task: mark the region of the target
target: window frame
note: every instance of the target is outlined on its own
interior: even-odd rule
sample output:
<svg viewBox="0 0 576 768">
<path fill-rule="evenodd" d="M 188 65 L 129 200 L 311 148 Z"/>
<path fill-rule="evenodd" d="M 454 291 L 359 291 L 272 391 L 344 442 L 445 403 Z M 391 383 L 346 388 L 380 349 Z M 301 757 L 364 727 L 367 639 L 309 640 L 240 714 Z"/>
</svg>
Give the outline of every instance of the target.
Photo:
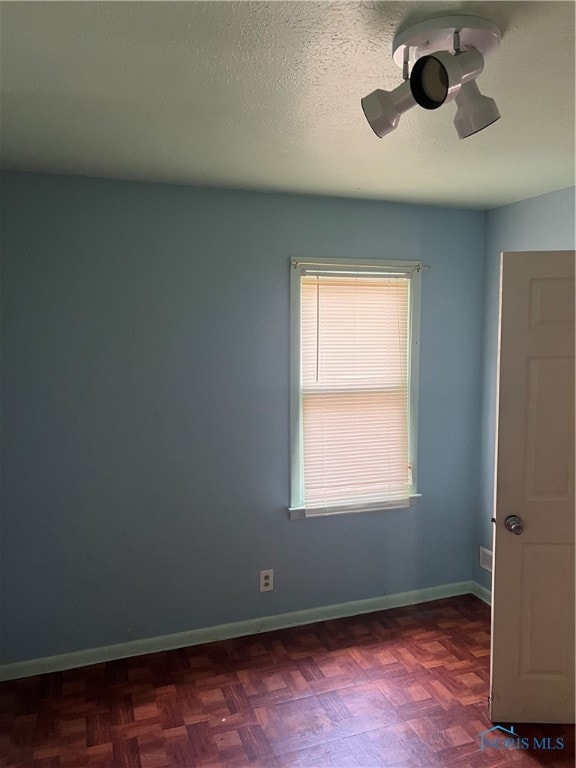
<svg viewBox="0 0 576 768">
<path fill-rule="evenodd" d="M 301 377 L 301 277 L 307 270 L 325 267 L 328 272 L 356 272 L 360 274 L 374 271 L 383 274 L 401 274 L 410 278 L 409 303 L 409 336 L 408 377 L 409 381 L 408 428 L 409 460 L 412 468 L 410 490 L 410 504 L 421 495 L 417 490 L 418 393 L 419 375 L 421 296 L 421 279 L 424 266 L 420 261 L 402 260 L 381 260 L 322 258 L 290 258 L 290 458 L 291 488 L 289 514 L 290 519 L 299 519 L 347 514 L 355 514 L 367 511 L 360 508 L 339 508 L 328 511 L 307 511 L 304 505 L 303 417 Z M 398 509 L 383 502 L 381 510 Z"/>
</svg>

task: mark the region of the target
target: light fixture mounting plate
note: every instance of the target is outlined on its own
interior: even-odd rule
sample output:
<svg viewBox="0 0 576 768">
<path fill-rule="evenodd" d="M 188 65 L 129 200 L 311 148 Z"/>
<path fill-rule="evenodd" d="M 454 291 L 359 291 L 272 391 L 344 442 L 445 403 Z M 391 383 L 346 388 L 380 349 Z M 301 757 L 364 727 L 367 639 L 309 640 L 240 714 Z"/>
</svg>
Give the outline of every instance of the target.
<svg viewBox="0 0 576 768">
<path fill-rule="evenodd" d="M 497 25 L 490 21 L 474 16 L 459 15 L 439 17 L 412 25 L 398 32 L 393 41 L 393 57 L 396 64 L 402 68 L 407 47 L 410 63 L 414 62 L 423 56 L 442 50 L 452 51 L 454 34 L 457 30 L 460 34 L 460 47 L 472 46 L 481 52 L 485 59 L 499 48 L 501 37 L 501 31 Z"/>
</svg>

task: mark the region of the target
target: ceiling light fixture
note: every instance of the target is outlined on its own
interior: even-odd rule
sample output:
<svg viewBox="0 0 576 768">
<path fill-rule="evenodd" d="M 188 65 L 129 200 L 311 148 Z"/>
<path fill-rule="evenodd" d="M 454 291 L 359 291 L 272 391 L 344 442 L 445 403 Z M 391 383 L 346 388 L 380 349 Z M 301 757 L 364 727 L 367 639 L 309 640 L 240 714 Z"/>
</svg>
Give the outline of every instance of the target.
<svg viewBox="0 0 576 768">
<path fill-rule="evenodd" d="M 494 100 L 481 94 L 475 80 L 483 71 L 485 57 L 498 49 L 501 37 L 500 29 L 491 22 L 472 16 L 451 16 L 439 18 L 411 26 L 397 34 L 393 43 L 393 59 L 403 70 L 404 82 L 393 91 L 375 90 L 361 100 L 362 108 L 370 127 L 381 138 L 396 129 L 402 114 L 417 105 L 429 110 L 437 109 L 445 103 L 455 100 L 457 107 L 454 123 L 459 137 L 464 138 L 476 133 L 496 121 L 500 116 Z"/>
</svg>

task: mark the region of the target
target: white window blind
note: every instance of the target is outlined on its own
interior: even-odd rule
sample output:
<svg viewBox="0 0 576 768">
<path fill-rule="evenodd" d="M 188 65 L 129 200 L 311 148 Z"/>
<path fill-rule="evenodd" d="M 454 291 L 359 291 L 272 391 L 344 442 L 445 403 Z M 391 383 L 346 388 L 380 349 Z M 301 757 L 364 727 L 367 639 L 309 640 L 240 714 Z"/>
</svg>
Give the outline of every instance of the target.
<svg viewBox="0 0 576 768">
<path fill-rule="evenodd" d="M 410 450 L 410 405 L 411 273 L 357 272 L 310 267 L 300 272 L 300 378 L 301 502 L 308 515 L 408 506 L 412 485 Z"/>
</svg>

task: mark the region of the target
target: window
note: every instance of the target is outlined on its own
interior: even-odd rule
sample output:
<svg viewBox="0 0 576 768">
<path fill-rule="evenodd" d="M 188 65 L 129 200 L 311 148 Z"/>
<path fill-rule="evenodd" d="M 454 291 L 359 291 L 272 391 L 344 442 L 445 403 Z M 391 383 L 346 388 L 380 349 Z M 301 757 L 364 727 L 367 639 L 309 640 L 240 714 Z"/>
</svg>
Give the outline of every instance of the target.
<svg viewBox="0 0 576 768">
<path fill-rule="evenodd" d="M 410 497 L 416 495 L 416 448 L 420 286 L 422 265 L 417 262 L 346 262 L 339 260 L 309 260 L 291 259 L 292 347 L 291 358 L 291 450 L 292 472 L 291 517 L 298 517 L 375 510 L 408 506 Z"/>
</svg>

